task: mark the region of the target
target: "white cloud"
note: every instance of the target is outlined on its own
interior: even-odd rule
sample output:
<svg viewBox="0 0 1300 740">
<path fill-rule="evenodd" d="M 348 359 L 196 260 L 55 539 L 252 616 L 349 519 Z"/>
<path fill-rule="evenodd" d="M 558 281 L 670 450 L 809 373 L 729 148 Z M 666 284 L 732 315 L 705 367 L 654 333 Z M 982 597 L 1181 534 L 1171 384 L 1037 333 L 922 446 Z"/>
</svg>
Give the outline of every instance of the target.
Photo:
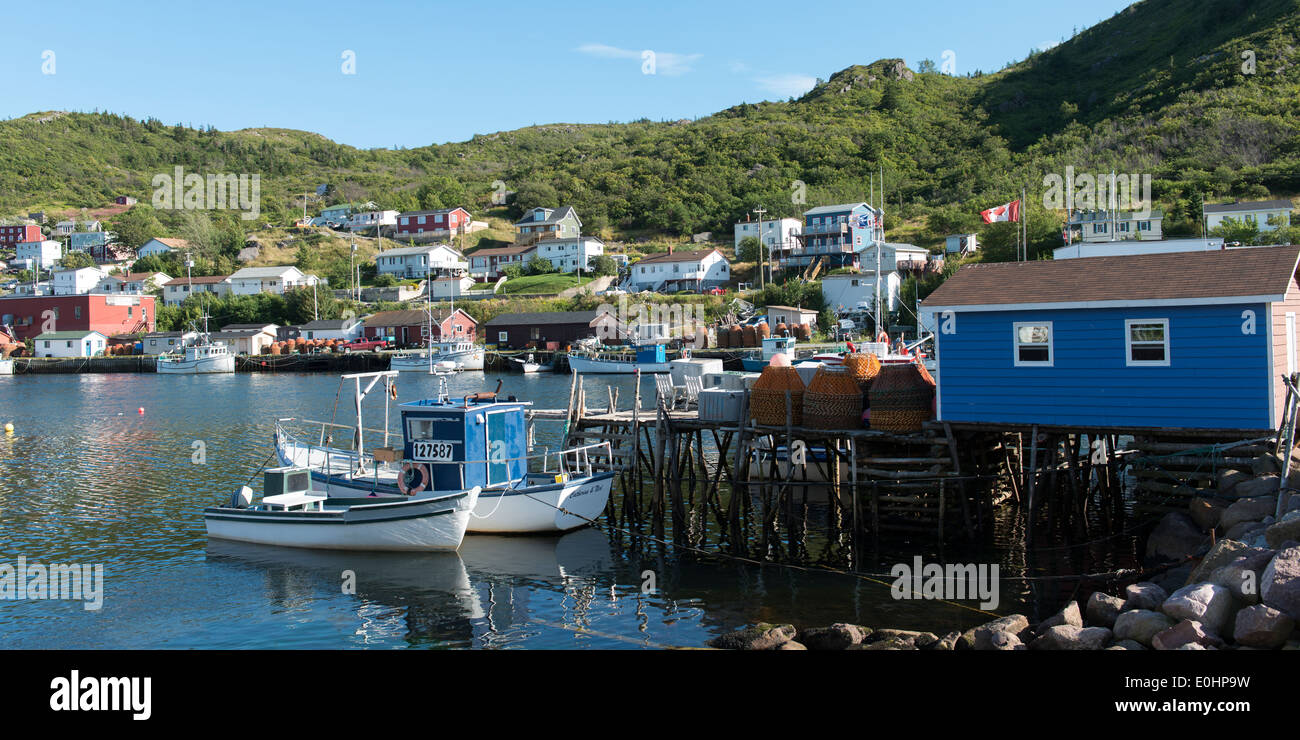
<svg viewBox="0 0 1300 740">
<path fill-rule="evenodd" d="M 728 65 L 730 71 L 737 74 L 743 74 L 750 71 L 749 65 L 740 61 L 731 61 Z"/>
<path fill-rule="evenodd" d="M 692 64 L 702 58 L 702 54 L 679 54 L 654 50 L 638 50 L 624 49 L 603 44 L 590 43 L 577 47 L 576 51 L 599 58 L 616 59 L 643 60 L 646 51 L 654 53 L 655 73 L 668 76 L 679 76 L 692 71 Z"/>
<path fill-rule="evenodd" d="M 816 77 L 794 73 L 790 74 L 775 75 L 756 78 L 755 82 L 766 91 L 782 98 L 797 97 L 811 90 L 816 84 Z"/>
<path fill-rule="evenodd" d="M 1051 49 L 1054 47 L 1059 45 L 1060 41 L 1045 41 L 1040 43 L 1036 48 L 1040 51 L 1046 51 Z"/>
</svg>

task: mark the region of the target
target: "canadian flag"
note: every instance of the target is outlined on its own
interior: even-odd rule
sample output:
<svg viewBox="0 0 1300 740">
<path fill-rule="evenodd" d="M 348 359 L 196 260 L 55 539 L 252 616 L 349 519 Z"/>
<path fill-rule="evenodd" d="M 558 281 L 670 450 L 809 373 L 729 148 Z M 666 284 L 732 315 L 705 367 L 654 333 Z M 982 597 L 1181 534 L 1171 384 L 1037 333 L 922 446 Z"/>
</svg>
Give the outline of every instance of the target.
<svg viewBox="0 0 1300 740">
<path fill-rule="evenodd" d="M 1016 222 L 1020 221 L 1020 201 L 1016 200 L 1009 203 L 993 208 L 986 210 L 980 212 L 984 223 L 989 223 L 1009 221 Z"/>
</svg>

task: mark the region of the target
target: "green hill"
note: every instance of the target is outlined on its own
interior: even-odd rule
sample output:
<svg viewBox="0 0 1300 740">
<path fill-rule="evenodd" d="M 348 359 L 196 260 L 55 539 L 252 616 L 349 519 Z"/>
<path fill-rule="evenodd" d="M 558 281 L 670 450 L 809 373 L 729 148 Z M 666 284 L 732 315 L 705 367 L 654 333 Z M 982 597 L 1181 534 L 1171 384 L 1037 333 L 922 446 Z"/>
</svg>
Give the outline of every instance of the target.
<svg viewBox="0 0 1300 740">
<path fill-rule="evenodd" d="M 752 208 L 762 206 L 777 215 L 796 215 L 812 205 L 868 198 L 868 181 L 883 168 L 890 235 L 934 247 L 945 233 L 979 228 L 978 210 L 1039 190 L 1044 174 L 1072 166 L 1079 172 L 1151 173 L 1170 235 L 1193 233 L 1202 198 L 1290 196 L 1300 191 L 1300 0 L 1145 0 L 1056 46 L 995 73 L 956 77 L 910 69 L 893 59 L 841 70 L 798 100 L 736 106 L 698 120 L 590 125 L 556 124 L 476 136 L 469 141 L 401 150 L 357 150 L 314 134 L 280 129 L 198 130 L 106 114 L 36 114 L 0 123 L 0 214 L 44 207 L 96 207 L 125 192 L 148 202 L 151 176 L 179 165 L 191 172 L 261 173 L 264 219 L 281 225 L 301 214 L 297 195 L 329 182 L 333 201 L 372 199 L 389 209 L 464 204 L 481 211 L 489 205 L 496 179 L 515 192 L 511 214 L 537 204 L 577 206 L 589 231 L 691 233 L 708 230 L 725 233 Z M 1031 212 L 1030 233 L 1036 252 L 1060 243 L 1059 214 Z M 1012 230 L 989 226 L 984 241 L 996 250 L 1010 241 Z M 801 182 L 805 203 L 791 202 Z M 1244 72 L 1248 50 L 1256 66 Z"/>
</svg>

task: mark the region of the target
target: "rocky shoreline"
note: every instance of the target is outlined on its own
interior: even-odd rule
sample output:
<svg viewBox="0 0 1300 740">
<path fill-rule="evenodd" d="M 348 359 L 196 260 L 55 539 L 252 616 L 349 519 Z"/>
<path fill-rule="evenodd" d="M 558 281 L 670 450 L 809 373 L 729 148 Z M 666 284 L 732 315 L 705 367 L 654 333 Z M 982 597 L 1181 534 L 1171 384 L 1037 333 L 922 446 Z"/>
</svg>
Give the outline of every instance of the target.
<svg viewBox="0 0 1300 740">
<path fill-rule="evenodd" d="M 1151 580 L 1129 584 L 1119 593 L 1094 592 L 1082 606 L 1075 600 L 1036 626 L 1022 614 L 1004 616 L 969 630 L 944 634 L 894 629 L 878 629 L 846 623 L 801 629 L 789 624 L 760 624 L 709 640 L 711 648 L 747 650 L 1238 650 L 1300 649 L 1300 493 L 1282 492 L 1282 507 L 1278 509 L 1281 457 L 1266 454 L 1254 459 L 1251 471 L 1225 470 L 1218 474 L 1215 494 L 1193 498 L 1187 511 L 1168 512 L 1147 539 L 1146 558 L 1153 568 L 1165 563 L 1165 572 Z M 1300 488 L 1300 473 L 1290 473 L 1286 485 Z"/>
</svg>

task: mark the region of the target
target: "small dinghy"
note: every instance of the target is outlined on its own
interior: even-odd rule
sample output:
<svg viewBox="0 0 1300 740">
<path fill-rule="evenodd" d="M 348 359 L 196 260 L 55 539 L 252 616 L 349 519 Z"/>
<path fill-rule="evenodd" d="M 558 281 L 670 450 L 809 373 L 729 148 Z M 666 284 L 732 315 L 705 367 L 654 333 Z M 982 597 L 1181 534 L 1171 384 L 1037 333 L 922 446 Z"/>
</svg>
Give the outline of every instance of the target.
<svg viewBox="0 0 1300 740">
<path fill-rule="evenodd" d="M 526 359 L 515 358 L 511 358 L 512 362 L 517 363 L 523 373 L 549 372 L 553 370 L 553 363 L 548 363 L 544 364 L 536 361 L 534 354 L 529 353 Z"/>
<path fill-rule="evenodd" d="M 462 541 L 480 489 L 406 496 L 335 496 L 312 488 L 311 471 L 300 467 L 281 467 L 264 471 L 264 495 L 255 503 L 252 489 L 243 485 L 227 505 L 205 508 L 204 519 L 209 538 L 302 548 L 380 551 L 455 551 Z"/>
</svg>

